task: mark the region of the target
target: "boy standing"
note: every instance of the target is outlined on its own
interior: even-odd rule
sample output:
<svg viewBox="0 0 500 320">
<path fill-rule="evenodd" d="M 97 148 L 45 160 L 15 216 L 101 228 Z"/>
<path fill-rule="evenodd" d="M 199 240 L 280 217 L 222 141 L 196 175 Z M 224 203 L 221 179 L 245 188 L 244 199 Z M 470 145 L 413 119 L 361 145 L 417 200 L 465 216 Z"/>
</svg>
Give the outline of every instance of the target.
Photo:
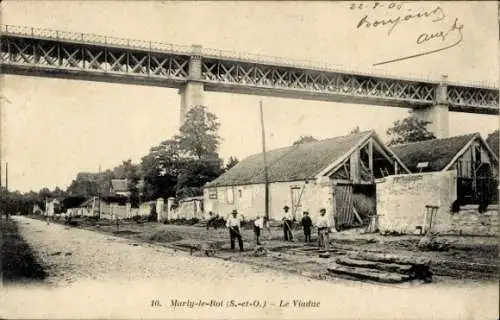
<svg viewBox="0 0 500 320">
<path fill-rule="evenodd" d="M 310 217 L 309 218 L 309 214 L 306 210 L 303 214 L 304 215 L 301 221 L 303 228 L 305 238 L 305 242 L 311 242 L 311 231 L 312 221 Z"/>
<path fill-rule="evenodd" d="M 261 244 L 259 240 L 261 233 L 262 228 L 263 230 L 264 224 L 264 218 L 259 216 L 258 215 L 256 219 L 254 222 L 254 235 L 256 240 L 256 244 L 258 245 L 262 245 Z"/>
</svg>

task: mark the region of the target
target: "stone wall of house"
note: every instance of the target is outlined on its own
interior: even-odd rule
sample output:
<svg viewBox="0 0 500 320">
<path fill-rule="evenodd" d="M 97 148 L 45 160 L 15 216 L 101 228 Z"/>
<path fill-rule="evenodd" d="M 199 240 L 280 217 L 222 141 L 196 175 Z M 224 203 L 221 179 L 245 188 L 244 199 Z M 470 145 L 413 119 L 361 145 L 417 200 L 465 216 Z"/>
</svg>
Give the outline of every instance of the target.
<svg viewBox="0 0 500 320">
<path fill-rule="evenodd" d="M 460 209 L 459 213 L 456 213 L 451 216 L 451 225 L 450 234 L 469 235 L 484 235 L 497 236 L 499 233 L 499 214 L 498 205 L 490 205 L 486 212 L 480 213 L 479 214 L 477 205 L 471 205 L 469 206 L 465 206 Z"/>
<path fill-rule="evenodd" d="M 451 228 L 452 217 L 451 210 L 451 206 L 456 198 L 456 171 L 448 171 L 444 172 L 437 172 L 401 175 L 390 176 L 377 181 L 376 189 L 377 199 L 377 213 L 379 216 L 379 227 L 380 231 L 396 231 L 402 233 L 414 233 L 419 225 L 425 230 L 427 221 L 426 216 L 427 210 L 425 205 L 432 205 L 439 206 L 433 225 L 434 230 L 440 232 L 448 232 Z"/>
<path fill-rule="evenodd" d="M 330 215 L 333 215 L 334 206 L 332 185 L 330 179 L 325 180 L 311 181 L 278 182 L 269 184 L 269 198 L 270 202 L 269 211 L 269 215 L 271 219 L 281 220 L 283 213 L 282 206 L 287 205 L 292 209 L 292 188 L 298 188 L 297 194 L 300 194 L 300 205 L 296 210 L 295 215 L 297 219 L 301 219 L 303 211 L 308 210 L 313 221 L 319 214 L 320 208 L 325 208 Z M 247 185 L 228 187 L 220 187 L 216 188 L 216 199 L 209 198 L 214 189 L 205 188 L 204 193 L 204 202 L 205 212 L 211 211 L 225 217 L 229 215 L 234 208 L 247 219 L 252 219 L 259 215 L 265 215 L 265 184 L 254 184 L 252 185 Z"/>
<path fill-rule="evenodd" d="M 249 185 L 245 185 L 228 187 L 206 188 L 204 190 L 204 206 L 205 212 L 212 212 L 225 217 L 229 216 L 232 210 L 236 209 L 240 214 L 249 219 L 254 217 L 258 214 L 263 214 L 265 211 L 264 203 L 265 195 L 265 189 L 264 184 L 253 184 Z"/>
</svg>

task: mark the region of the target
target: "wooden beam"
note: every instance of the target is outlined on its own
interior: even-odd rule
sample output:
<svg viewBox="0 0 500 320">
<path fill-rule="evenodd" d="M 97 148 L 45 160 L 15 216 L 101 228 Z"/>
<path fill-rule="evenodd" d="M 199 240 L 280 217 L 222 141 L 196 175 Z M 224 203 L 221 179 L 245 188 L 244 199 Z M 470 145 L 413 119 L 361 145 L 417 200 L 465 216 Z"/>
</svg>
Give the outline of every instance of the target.
<svg viewBox="0 0 500 320">
<path fill-rule="evenodd" d="M 350 178 L 356 183 L 360 181 L 360 149 L 356 149 L 351 155 L 350 160 Z"/>
<path fill-rule="evenodd" d="M 393 160 L 383 149 L 382 147 L 377 144 L 379 143 L 375 143 L 374 145 L 377 150 L 378 151 L 390 162 L 394 161 Z"/>
<path fill-rule="evenodd" d="M 369 150 L 368 149 L 369 157 L 369 163 L 370 177 L 370 181 L 373 182 L 374 180 L 373 162 L 373 140 L 371 139 L 370 138 L 368 146 Z"/>
<path fill-rule="evenodd" d="M 347 180 L 350 180 L 350 174 L 349 170 L 348 170 L 346 165 L 347 161 L 343 163 L 343 167 L 346 174 L 346 176 Z"/>
<path fill-rule="evenodd" d="M 353 205 L 352 207 L 353 211 L 357 219 L 362 226 L 363 222 L 357 211 Z"/>
</svg>

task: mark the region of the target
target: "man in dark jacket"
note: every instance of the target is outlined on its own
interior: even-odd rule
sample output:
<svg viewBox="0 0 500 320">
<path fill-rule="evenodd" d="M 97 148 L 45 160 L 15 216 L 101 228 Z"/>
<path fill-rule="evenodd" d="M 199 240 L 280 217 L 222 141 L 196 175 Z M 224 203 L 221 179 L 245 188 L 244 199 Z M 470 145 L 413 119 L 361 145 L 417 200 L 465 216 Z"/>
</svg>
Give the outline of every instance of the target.
<svg viewBox="0 0 500 320">
<path fill-rule="evenodd" d="M 306 210 L 303 214 L 303 219 L 302 217 L 301 224 L 302 224 L 305 238 L 305 242 L 311 242 L 311 231 L 312 221 L 310 217 L 309 218 L 309 214 Z"/>
</svg>

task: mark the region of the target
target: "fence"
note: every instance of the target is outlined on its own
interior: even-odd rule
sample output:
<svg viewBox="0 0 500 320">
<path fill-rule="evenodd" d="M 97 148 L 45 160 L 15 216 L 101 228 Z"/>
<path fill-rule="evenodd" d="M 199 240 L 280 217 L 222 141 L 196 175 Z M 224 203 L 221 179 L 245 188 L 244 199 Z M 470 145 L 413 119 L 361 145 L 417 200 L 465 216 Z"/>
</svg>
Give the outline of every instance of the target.
<svg viewBox="0 0 500 320">
<path fill-rule="evenodd" d="M 202 219 L 204 218 L 203 197 L 195 197 L 187 198 L 177 201 L 177 204 L 174 204 L 173 198 L 169 198 L 169 204 L 166 209 L 168 209 L 167 214 L 169 220 L 183 218 L 188 219 L 195 218 Z"/>
</svg>

